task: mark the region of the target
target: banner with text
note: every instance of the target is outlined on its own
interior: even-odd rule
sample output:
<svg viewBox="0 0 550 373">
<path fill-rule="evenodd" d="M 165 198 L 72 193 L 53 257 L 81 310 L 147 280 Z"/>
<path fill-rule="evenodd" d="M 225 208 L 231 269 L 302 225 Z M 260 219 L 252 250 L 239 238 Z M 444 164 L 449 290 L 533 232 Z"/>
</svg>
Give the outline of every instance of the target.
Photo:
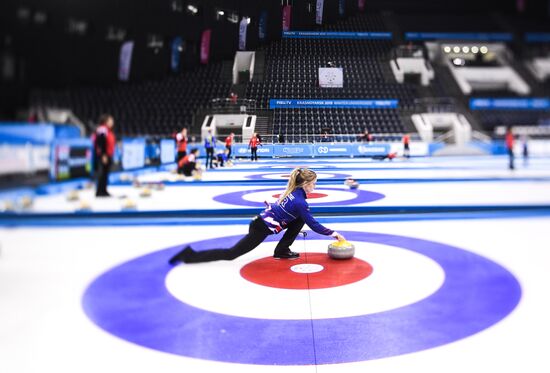
<svg viewBox="0 0 550 373">
<path fill-rule="evenodd" d="M 291 99 L 270 99 L 269 106 L 270 109 L 283 108 L 371 108 L 394 109 L 398 107 L 398 99 L 387 99 L 383 100 L 379 99 L 375 100 L 348 100 L 336 99 L 332 100 L 322 99 L 318 100 L 314 99 L 305 100 Z"/>
<path fill-rule="evenodd" d="M 404 34 L 406 40 L 435 40 L 439 39 L 450 40 L 464 40 L 489 41 L 512 41 L 514 36 L 510 33 L 462 33 L 428 32 L 408 32 Z"/>
<path fill-rule="evenodd" d="M 470 109 L 473 110 L 550 110 L 550 98 L 474 98 L 470 100 Z"/>
<path fill-rule="evenodd" d="M 294 38 L 317 39 L 367 39 L 392 40 L 392 32 L 334 32 L 312 31 L 287 31 L 283 29 L 283 38 Z"/>
</svg>

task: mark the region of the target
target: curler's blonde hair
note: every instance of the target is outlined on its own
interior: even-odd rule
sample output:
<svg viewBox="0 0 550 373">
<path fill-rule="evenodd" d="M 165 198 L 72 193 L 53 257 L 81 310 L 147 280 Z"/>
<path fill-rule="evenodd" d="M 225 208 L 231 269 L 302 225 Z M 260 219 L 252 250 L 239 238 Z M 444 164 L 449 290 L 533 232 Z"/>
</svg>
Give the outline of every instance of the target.
<svg viewBox="0 0 550 373">
<path fill-rule="evenodd" d="M 288 182 L 287 187 L 284 193 L 280 197 L 278 201 L 281 202 L 291 193 L 298 188 L 302 187 L 306 184 L 315 180 L 316 180 L 317 176 L 315 172 L 309 169 L 305 168 L 296 168 L 291 172 Z"/>
</svg>

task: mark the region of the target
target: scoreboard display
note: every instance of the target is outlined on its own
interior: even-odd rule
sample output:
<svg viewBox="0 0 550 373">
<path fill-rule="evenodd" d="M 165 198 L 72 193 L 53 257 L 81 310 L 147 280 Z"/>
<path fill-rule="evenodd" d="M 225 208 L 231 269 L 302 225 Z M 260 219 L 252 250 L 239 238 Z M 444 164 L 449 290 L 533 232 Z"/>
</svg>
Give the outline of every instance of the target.
<svg viewBox="0 0 550 373">
<path fill-rule="evenodd" d="M 52 157 L 50 171 L 50 175 L 51 179 L 56 181 L 67 180 L 75 178 L 89 178 L 92 174 L 92 145 L 90 141 L 63 141 L 65 142 L 54 143 L 52 146 Z"/>
</svg>

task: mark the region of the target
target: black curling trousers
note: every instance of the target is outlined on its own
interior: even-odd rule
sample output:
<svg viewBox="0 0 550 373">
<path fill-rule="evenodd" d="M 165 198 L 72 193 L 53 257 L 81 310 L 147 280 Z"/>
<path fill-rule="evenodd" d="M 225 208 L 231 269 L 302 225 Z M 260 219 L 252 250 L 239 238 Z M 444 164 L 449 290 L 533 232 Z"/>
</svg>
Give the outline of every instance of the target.
<svg viewBox="0 0 550 373">
<path fill-rule="evenodd" d="M 232 260 L 249 252 L 262 243 L 268 235 L 272 234 L 272 233 L 260 217 L 256 215 L 249 225 L 249 233 L 239 241 L 232 247 L 228 249 L 213 249 L 199 252 L 193 251 L 186 255 L 184 262 L 188 263 L 207 262 L 221 260 Z"/>
<path fill-rule="evenodd" d="M 293 221 L 287 224 L 287 228 L 282 238 L 277 245 L 275 249 L 275 254 L 280 254 L 285 253 L 289 251 L 291 246 L 304 225 L 304 219 L 298 218 Z"/>
<path fill-rule="evenodd" d="M 207 262 L 221 260 L 232 260 L 249 252 L 262 243 L 268 235 L 272 233 L 260 217 L 256 215 L 249 225 L 249 233 L 239 241 L 232 247 L 228 249 L 214 249 L 203 251 L 191 251 L 186 254 L 184 262 L 191 263 Z M 304 221 L 300 218 L 289 223 L 285 233 L 275 249 L 275 253 L 283 253 L 289 251 L 289 247 L 294 241 L 304 224 Z"/>
</svg>

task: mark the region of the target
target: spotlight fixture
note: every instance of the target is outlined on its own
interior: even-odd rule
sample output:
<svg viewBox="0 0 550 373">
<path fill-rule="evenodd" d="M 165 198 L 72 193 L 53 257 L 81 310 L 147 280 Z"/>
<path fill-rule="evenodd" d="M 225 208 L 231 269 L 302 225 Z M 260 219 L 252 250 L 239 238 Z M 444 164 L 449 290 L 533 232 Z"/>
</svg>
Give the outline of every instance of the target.
<svg viewBox="0 0 550 373">
<path fill-rule="evenodd" d="M 479 47 L 475 46 L 474 46 L 471 48 L 471 52 L 475 54 L 479 52 Z"/>
<path fill-rule="evenodd" d="M 486 54 L 488 52 L 488 48 L 486 46 L 482 46 L 481 48 L 480 46 L 480 51 L 482 54 Z"/>
<path fill-rule="evenodd" d="M 462 48 L 462 52 L 466 54 L 468 54 L 470 50 L 471 49 L 467 46 L 463 46 Z"/>
<path fill-rule="evenodd" d="M 445 53 L 450 53 L 451 51 L 451 47 L 449 46 L 445 46 L 443 49 Z"/>
<path fill-rule="evenodd" d="M 459 46 L 454 46 L 453 48 L 453 52 L 456 53 L 460 53 L 460 49 L 461 50 Z"/>
</svg>

